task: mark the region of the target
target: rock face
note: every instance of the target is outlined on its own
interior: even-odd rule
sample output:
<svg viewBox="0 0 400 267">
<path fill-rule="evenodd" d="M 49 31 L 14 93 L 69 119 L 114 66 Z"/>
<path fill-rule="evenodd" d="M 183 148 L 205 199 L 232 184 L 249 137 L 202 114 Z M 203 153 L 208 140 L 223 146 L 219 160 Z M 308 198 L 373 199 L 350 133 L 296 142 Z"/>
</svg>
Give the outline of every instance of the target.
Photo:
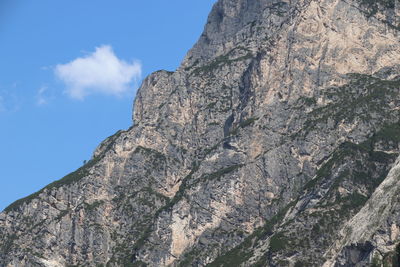
<svg viewBox="0 0 400 267">
<path fill-rule="evenodd" d="M 400 149 L 400 2 L 396 0 L 219 0 L 213 7 L 203 34 L 175 72 L 159 71 L 146 78 L 138 92 L 134 105 L 133 126 L 125 131 L 120 131 L 100 144 L 90 161 L 79 169 L 38 192 L 7 207 L 0 215 L 0 266 L 284 266 L 398 266 L 400 258 L 400 163 L 397 159 Z"/>
</svg>

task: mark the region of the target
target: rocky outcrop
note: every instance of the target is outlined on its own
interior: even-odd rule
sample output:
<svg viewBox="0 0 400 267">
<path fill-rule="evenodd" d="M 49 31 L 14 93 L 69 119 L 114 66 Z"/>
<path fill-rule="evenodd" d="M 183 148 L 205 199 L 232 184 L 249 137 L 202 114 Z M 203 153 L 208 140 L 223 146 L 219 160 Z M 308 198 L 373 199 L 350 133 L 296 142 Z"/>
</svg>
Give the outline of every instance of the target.
<svg viewBox="0 0 400 267">
<path fill-rule="evenodd" d="M 328 253 L 335 261 L 327 261 L 324 266 L 348 266 L 352 264 L 362 266 L 360 263 L 366 264 L 372 262 L 377 266 L 381 265 L 384 263 L 388 266 L 397 266 L 400 262 L 399 226 L 400 216 L 399 212 L 400 184 L 400 163 L 398 159 L 390 171 L 386 179 L 382 182 L 359 212 L 350 220 L 345 225 L 340 233 L 340 237 Z"/>
<path fill-rule="evenodd" d="M 302 0 L 280 1 L 220 0 L 214 5 L 203 34 L 175 72 L 159 71 L 146 78 L 138 91 L 134 106 L 132 127 L 105 140 L 96 150 L 91 160 L 79 169 L 36 193 L 9 206 L 0 215 L 0 266 L 323 266 L 349 266 L 395 262 L 399 228 L 396 174 L 399 151 L 400 63 L 399 26 L 400 2 L 392 0 L 379 1 L 353 0 Z"/>
</svg>

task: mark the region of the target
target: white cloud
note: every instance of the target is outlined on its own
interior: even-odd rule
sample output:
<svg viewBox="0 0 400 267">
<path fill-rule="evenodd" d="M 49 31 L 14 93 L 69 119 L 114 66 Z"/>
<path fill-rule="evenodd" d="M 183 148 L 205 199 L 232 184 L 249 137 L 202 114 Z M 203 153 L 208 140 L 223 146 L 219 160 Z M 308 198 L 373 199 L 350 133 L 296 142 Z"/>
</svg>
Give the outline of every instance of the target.
<svg viewBox="0 0 400 267">
<path fill-rule="evenodd" d="M 48 88 L 47 86 L 44 86 L 40 87 L 37 93 L 36 99 L 37 98 L 36 104 L 39 106 L 40 106 L 44 105 L 48 103 L 48 99 L 46 95 L 46 90 L 47 92 Z"/>
<path fill-rule="evenodd" d="M 18 96 L 14 90 L 1 90 L 0 93 L 0 113 L 9 113 L 16 112 L 20 109 L 21 103 L 21 98 Z"/>
<path fill-rule="evenodd" d="M 66 84 L 66 92 L 73 98 L 82 100 L 88 95 L 98 93 L 120 96 L 128 92 L 132 83 L 136 83 L 141 76 L 141 64 L 136 61 L 129 63 L 117 58 L 113 51 L 111 46 L 103 45 L 104 46 L 97 47 L 95 51 L 87 56 L 78 58 L 66 64 L 60 64 L 55 67 L 55 75 Z"/>
</svg>

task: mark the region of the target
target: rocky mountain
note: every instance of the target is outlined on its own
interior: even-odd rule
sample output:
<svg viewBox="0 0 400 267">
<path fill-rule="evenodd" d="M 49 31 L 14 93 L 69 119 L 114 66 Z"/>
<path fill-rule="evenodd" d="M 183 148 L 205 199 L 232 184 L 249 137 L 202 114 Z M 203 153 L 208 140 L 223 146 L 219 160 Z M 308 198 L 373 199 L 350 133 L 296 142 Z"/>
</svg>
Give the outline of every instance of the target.
<svg viewBox="0 0 400 267">
<path fill-rule="evenodd" d="M 133 126 L 110 137 L 100 144 L 90 161 L 79 169 L 30 196 L 15 202 L 0 214 L 0 267 L 41 266 L 45 267 L 70 266 L 296 266 L 399 266 L 400 262 L 400 63 L 400 1 L 395 0 L 220 0 L 213 7 L 202 35 L 175 72 L 157 71 L 145 79 L 137 94 L 134 105 Z"/>
</svg>

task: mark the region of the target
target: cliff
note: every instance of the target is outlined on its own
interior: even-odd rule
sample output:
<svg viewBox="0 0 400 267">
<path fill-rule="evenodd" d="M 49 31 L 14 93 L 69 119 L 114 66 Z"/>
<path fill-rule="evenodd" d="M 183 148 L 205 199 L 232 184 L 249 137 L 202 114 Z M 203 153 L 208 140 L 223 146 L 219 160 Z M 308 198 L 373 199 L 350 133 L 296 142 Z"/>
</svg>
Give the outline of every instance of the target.
<svg viewBox="0 0 400 267">
<path fill-rule="evenodd" d="M 99 145 L 90 161 L 79 169 L 36 193 L 10 205 L 0 215 L 0 266 L 305 266 L 384 266 L 395 266 L 400 257 L 399 182 L 400 104 L 400 6 L 399 0 L 219 0 L 213 7 L 202 35 L 175 72 L 158 71 L 146 78 L 138 91 L 134 104 L 133 125 L 130 129 L 118 132 Z"/>
</svg>

